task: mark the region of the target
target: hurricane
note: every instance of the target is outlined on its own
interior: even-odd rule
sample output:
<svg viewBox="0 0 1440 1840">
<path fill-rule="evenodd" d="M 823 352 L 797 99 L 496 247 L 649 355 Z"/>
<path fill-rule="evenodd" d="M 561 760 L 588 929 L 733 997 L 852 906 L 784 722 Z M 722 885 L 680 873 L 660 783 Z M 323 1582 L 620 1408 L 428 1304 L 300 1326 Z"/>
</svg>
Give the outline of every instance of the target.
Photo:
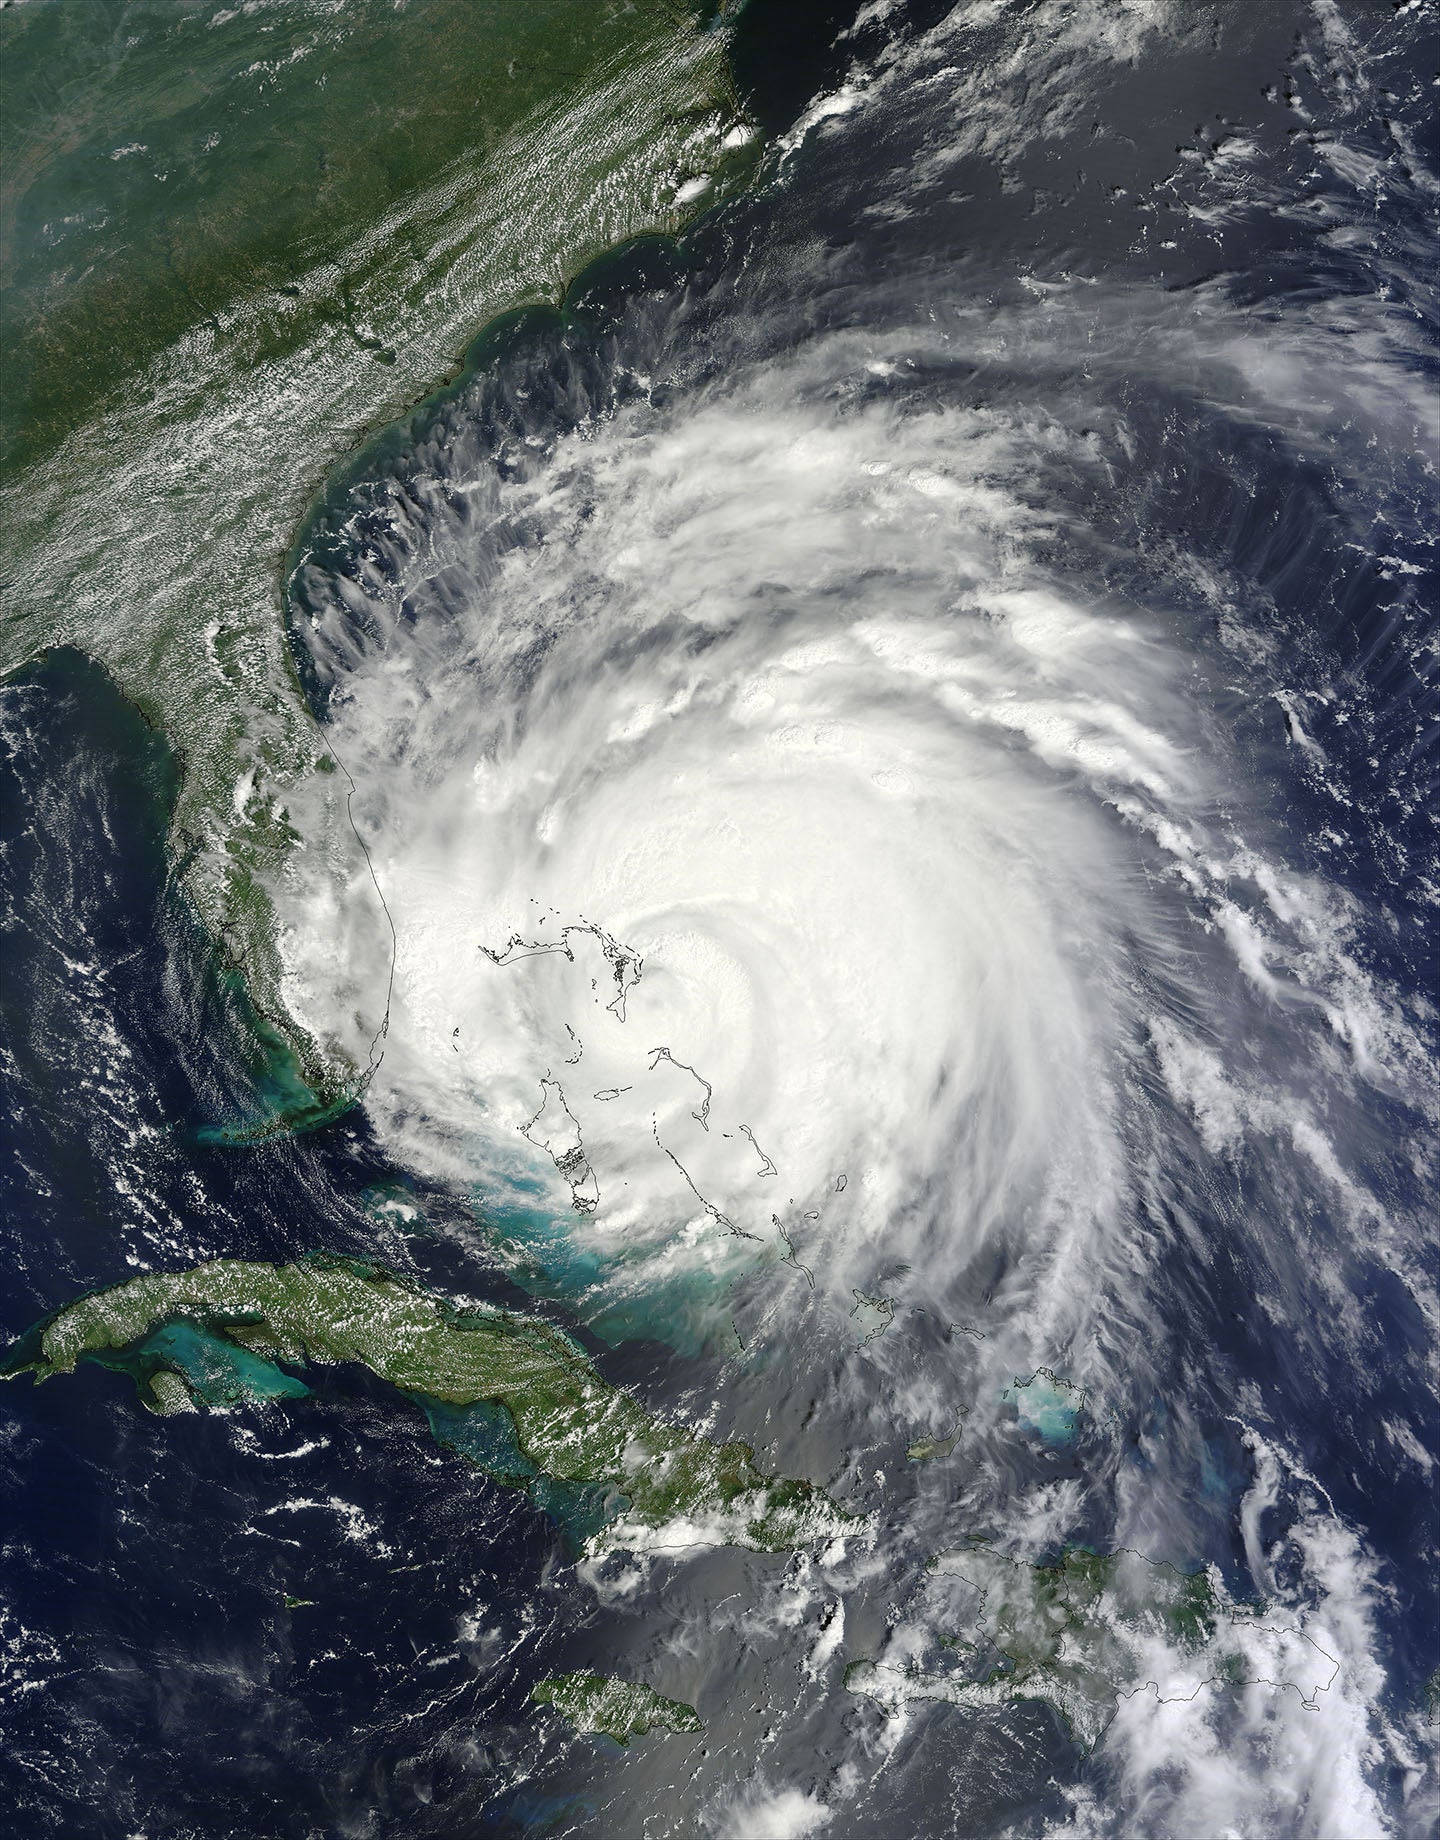
<svg viewBox="0 0 1440 1840">
<path fill-rule="evenodd" d="M 1038 1550 L 1083 1526 L 1142 1551 L 1183 1551 L 1218 1505 L 1194 1484 L 1219 1423 L 1271 1466 L 1245 1499 L 1289 1558 L 1295 1627 L 1360 1644 L 1374 1583 L 1350 1525 L 1274 1432 L 1336 1381 L 1372 1402 L 1377 1348 L 1356 1298 L 1378 1260 L 1432 1328 L 1422 1201 L 1436 1101 L 1427 1009 L 1403 969 L 1421 942 L 1373 902 L 1354 825 L 1368 799 L 1350 738 L 1384 717 L 1332 651 L 1363 557 L 1387 528 L 1396 627 L 1367 640 L 1404 677 L 1407 550 L 1427 486 L 1428 369 L 1413 320 L 1379 294 L 1255 305 L 1226 276 L 1174 290 L 1132 272 L 1034 274 L 967 252 L 962 285 L 933 255 L 933 195 L 979 146 L 1003 139 L 1002 172 L 1017 171 L 1064 110 L 1073 57 L 1120 61 L 1175 25 L 1162 8 L 947 20 L 811 108 L 774 176 L 789 235 L 742 276 L 638 293 L 604 320 L 534 328 L 431 420 L 394 470 L 343 497 L 295 575 L 297 624 L 378 889 L 297 894 L 286 921 L 294 1007 L 321 1029 L 343 1012 L 362 1055 L 386 991 L 385 1048 L 366 1108 L 398 1160 L 442 1179 L 499 1223 L 512 1272 L 613 1338 L 633 1332 L 805 1378 L 831 1419 L 993 1440 L 962 1486 Z M 1283 1802 L 1311 1810 L 1296 1832 L 1367 1833 L 1380 1818 L 1364 1769 L 1385 1740 L 1345 1694 L 1262 1715 L 1284 1786 L 1203 1746 L 1177 1783 L 1161 1720 L 1222 1721 L 1197 1690 L 1184 1715 L 1141 1698 L 1113 1741 L 1172 1831 L 1261 1832 Z M 1045 1371 L 1061 1443 L 1070 1420 L 1055 1373 L 1130 1426 L 1166 1400 L 1164 1440 L 1117 1436 L 1083 1477 L 1016 1474 L 1003 1448 L 1022 1378 Z M 1237 136 L 1208 147 L 1171 182 L 1191 223 L 1251 210 L 1257 149 Z M 1331 211 L 1370 171 L 1340 156 L 1303 208 Z M 906 1537 L 924 1540 L 956 1505 L 919 1490 Z M 843 211 L 873 236 L 837 258 L 822 229 Z M 1424 1387 L 1420 1339 L 1387 1383 Z M 987 27 L 1013 34 L 1001 65 L 977 54 Z M 924 147 L 903 177 L 873 148 Z M 859 1340 L 870 1357 L 861 1383 L 838 1353 Z M 1363 108 L 1359 65 L 1335 105 Z M 346 999 L 333 987 L 338 914 Z M 1254 1584 L 1273 1563 L 1257 1530 Z"/>
<path fill-rule="evenodd" d="M 736 1554 L 695 1515 L 592 1546 L 525 1609 L 478 1608 L 462 1648 L 513 1672 L 523 1632 L 566 1626 L 683 1696 L 698 1748 L 547 1752 L 512 1723 L 486 1753 L 505 1781 L 496 1827 L 433 1805 L 408 1831 L 819 1835 L 1418 1837 L 1440 1807 L 1423 1687 L 1433 1668 L 1436 1070 L 1433 976 L 1434 203 L 1408 6 L 1362 26 L 1331 0 L 1249 22 L 1148 0 L 902 9 L 881 2 L 854 18 L 817 89 L 789 112 L 752 189 L 677 237 L 627 242 L 552 307 L 506 319 L 453 381 L 323 488 L 286 564 L 286 629 L 326 758 L 276 809 L 298 844 L 272 886 L 284 1007 L 326 1054 L 363 1070 L 365 1153 L 389 1170 L 384 1239 L 579 1334 L 605 1372 L 843 1504 L 845 1525 L 787 1559 Z M 425 1742 L 453 1758 L 460 1725 L 431 1708 Z"/>
</svg>

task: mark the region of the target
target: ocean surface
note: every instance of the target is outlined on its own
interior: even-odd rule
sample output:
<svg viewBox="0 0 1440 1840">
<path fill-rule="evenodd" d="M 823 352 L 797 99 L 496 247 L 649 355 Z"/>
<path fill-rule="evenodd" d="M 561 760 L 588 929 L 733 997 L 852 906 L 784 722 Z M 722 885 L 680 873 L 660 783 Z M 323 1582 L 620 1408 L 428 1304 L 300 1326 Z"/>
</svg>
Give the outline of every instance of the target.
<svg viewBox="0 0 1440 1840">
<path fill-rule="evenodd" d="M 88 659 L 62 651 L 0 688 L 5 1318 L 12 1337 L 83 1291 L 220 1256 L 283 1261 L 316 1249 L 380 1261 L 452 1296 L 545 1313 L 646 1402 L 825 1485 L 870 1531 L 818 1555 L 693 1548 L 582 1560 L 532 1504 L 434 1442 L 421 1412 L 357 1368 L 307 1369 L 305 1396 L 159 1420 L 104 1366 L 3 1389 L 2 1788 L 14 1834 L 70 1836 L 934 1836 L 1417 1839 L 1435 1826 L 1436 1576 L 1436 341 L 1434 7 L 1036 2 L 757 13 L 734 61 L 771 146 L 760 183 L 674 240 L 631 243 L 578 278 L 564 304 L 488 328 L 460 377 L 337 473 L 295 544 L 286 604 L 297 669 L 351 798 L 373 880 L 303 852 L 280 895 L 287 997 L 301 1021 L 379 1064 L 361 1106 L 319 1132 L 235 1147 L 226 1134 L 273 1103 L 275 1073 L 237 977 L 188 914 L 165 844 L 178 762 Z M 1014 1668 L 1003 1631 L 947 1595 L 947 1555 L 978 1544 L 1022 1568 L 1122 1550 L 1209 1580 L 1234 1666 L 1211 1675 L 1164 1621 L 1109 1627 L 1113 1711 L 1087 1736 L 1044 1686 L 1006 1699 L 858 1691 L 857 1662 L 935 1681 L 969 1618 Z M 537 1680 L 576 1667 L 629 1675 L 696 1707 L 705 1731 L 610 1744 L 529 1704 Z"/>
</svg>

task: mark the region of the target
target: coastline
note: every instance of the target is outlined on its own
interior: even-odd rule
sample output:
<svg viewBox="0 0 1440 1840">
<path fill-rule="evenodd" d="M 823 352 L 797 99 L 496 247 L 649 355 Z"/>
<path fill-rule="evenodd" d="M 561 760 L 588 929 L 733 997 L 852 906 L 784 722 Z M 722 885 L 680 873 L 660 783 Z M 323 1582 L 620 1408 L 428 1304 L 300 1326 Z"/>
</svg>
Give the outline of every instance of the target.
<svg viewBox="0 0 1440 1840">
<path fill-rule="evenodd" d="M 736 141 L 738 110 L 724 29 L 685 26 L 660 45 L 659 70 L 612 69 L 602 85 L 562 97 L 482 161 L 482 172 L 511 184 L 508 197 L 456 184 L 417 202 L 410 215 L 446 232 L 432 248 L 421 322 L 380 368 L 343 333 L 302 354 L 298 374 L 265 376 L 263 367 L 196 374 L 193 336 L 174 348 L 126 411 L 74 432 L 54 455 L 4 486 L 15 554 L 15 615 L 6 678 L 66 644 L 96 661 L 116 690 L 166 739 L 182 771 L 166 854 L 224 975 L 240 978 L 274 1063 L 274 1086 L 295 1096 L 271 1114 L 217 1128 L 217 1141 L 240 1144 L 328 1123 L 357 1100 L 369 1075 L 299 1029 L 283 1000 L 273 894 L 294 848 L 286 796 L 321 773 L 331 751 L 307 701 L 286 626 L 288 572 L 320 505 L 375 452 L 466 381 L 508 320 L 535 311 L 560 314 L 590 269 L 641 238 L 673 239 L 751 178 L 759 147 L 752 133 Z M 375 258 L 361 283 L 348 291 L 348 319 L 375 321 L 374 301 L 393 279 L 382 225 L 357 259 Z M 536 183 L 551 205 L 544 248 L 528 273 L 504 260 L 531 231 Z M 307 841 L 339 857 L 347 856 L 348 800 L 331 797 L 324 838 Z M 713 181 L 683 214 L 670 194 L 687 162 L 707 164 Z M 251 436 L 239 456 L 222 446 L 237 423 Z M 487 227 L 512 235 L 509 249 L 485 244 Z M 597 144 L 597 111 L 612 133 Z"/>
</svg>

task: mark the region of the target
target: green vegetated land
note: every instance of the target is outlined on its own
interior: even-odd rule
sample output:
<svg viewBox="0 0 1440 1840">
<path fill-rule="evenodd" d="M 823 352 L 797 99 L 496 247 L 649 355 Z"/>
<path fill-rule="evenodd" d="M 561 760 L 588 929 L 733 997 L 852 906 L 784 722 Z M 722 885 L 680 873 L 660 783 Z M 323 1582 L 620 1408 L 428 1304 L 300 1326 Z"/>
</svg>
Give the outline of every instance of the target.
<svg viewBox="0 0 1440 1840">
<path fill-rule="evenodd" d="M 81 1299 L 40 1324 L 10 1351 L 2 1371 L 46 1379 L 90 1358 L 131 1372 L 149 1408 L 164 1413 L 238 1400 L 293 1397 L 308 1389 L 287 1367 L 355 1361 L 422 1406 L 436 1436 L 509 1485 L 523 1488 L 595 1549 L 616 1545 L 732 1544 L 767 1551 L 809 1546 L 855 1529 L 856 1524 L 811 1483 L 762 1474 L 745 1444 L 718 1444 L 648 1413 L 631 1395 L 606 1383 L 578 1344 L 546 1321 L 497 1309 L 462 1311 L 378 1268 L 316 1257 L 283 1267 L 224 1259 L 181 1272 L 149 1275 Z"/>
<path fill-rule="evenodd" d="M 655 1730 L 692 1734 L 704 1729 L 692 1705 L 664 1697 L 646 1685 L 596 1673 L 581 1671 L 544 1679 L 533 1688 L 529 1697 L 536 1703 L 551 1705 L 579 1731 L 605 1735 L 624 1747 L 634 1737 Z"/>
<path fill-rule="evenodd" d="M 1053 1565 L 1018 1562 L 979 1542 L 938 1555 L 931 1565 L 931 1585 L 948 1610 L 941 1611 L 933 1661 L 859 1660 L 846 1671 L 848 1690 L 894 1708 L 919 1700 L 983 1707 L 1035 1699 L 1052 1705 L 1087 1752 L 1098 1742 L 1124 1695 L 1151 1687 L 1161 1699 L 1191 1699 L 1210 1681 L 1237 1687 L 1263 1677 L 1270 1685 L 1294 1687 L 1308 1706 L 1330 1685 L 1339 1669 L 1333 1659 L 1297 1630 L 1265 1621 L 1260 1607 L 1226 1601 L 1206 1571 L 1188 1573 L 1130 1550 L 1101 1554 L 1075 1547 Z"/>
<path fill-rule="evenodd" d="M 471 339 L 500 313 L 561 299 L 569 279 L 600 253 L 646 230 L 673 230 L 747 172 L 751 142 L 733 92 L 724 26 L 669 0 L 354 0 L 342 7 L 306 0 L 179 8 L 163 0 L 41 0 L 0 11 L 1 278 L 6 320 L 0 510 L 8 585 L 0 670 L 13 670 L 60 643 L 90 653 L 177 750 L 183 769 L 170 846 L 185 889 L 211 937 L 243 974 L 275 1054 L 291 1056 L 320 1116 L 353 1097 L 364 1071 L 296 1026 L 283 1003 L 272 893 L 292 856 L 294 789 L 310 785 L 309 859 L 355 870 L 341 775 L 316 794 L 316 769 L 330 764 L 301 696 L 282 628 L 283 568 L 308 505 L 337 463 L 455 372 Z"/>
</svg>

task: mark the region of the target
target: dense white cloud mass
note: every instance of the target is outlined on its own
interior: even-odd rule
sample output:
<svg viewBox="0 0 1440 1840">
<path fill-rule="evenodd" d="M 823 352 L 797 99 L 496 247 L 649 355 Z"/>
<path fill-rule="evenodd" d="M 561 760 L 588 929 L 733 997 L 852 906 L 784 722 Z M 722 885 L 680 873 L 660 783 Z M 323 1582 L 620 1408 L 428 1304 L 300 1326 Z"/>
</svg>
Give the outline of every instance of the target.
<svg viewBox="0 0 1440 1840">
<path fill-rule="evenodd" d="M 1427 413 L 1414 326 L 1375 289 L 1252 313 L 1219 286 L 1004 275 L 987 291 L 948 267 L 840 283 L 810 324 L 803 295 L 830 287 L 826 254 L 807 249 L 713 311 L 634 301 L 605 351 L 585 334 L 514 353 L 430 424 L 396 476 L 354 496 L 330 554 L 305 558 L 296 603 L 377 885 L 304 858 L 283 897 L 288 995 L 298 1016 L 363 1063 L 391 999 L 367 1113 L 387 1152 L 475 1210 L 489 1255 L 608 1337 L 665 1340 L 709 1362 L 688 1401 L 700 1416 L 825 1452 L 892 1546 L 839 1553 L 707 1611 L 693 1648 L 804 1640 L 806 1692 L 838 1692 L 849 1643 L 883 1641 L 849 1606 L 883 1574 L 907 1607 L 886 1625 L 899 1661 L 930 1654 L 946 1626 L 914 1582 L 931 1556 L 976 1531 L 1027 1564 L 1083 1539 L 1194 1562 L 1229 1544 L 1264 1610 L 1221 1591 L 1225 1677 L 1165 1628 L 1134 1637 L 1093 1776 L 1069 1792 L 1055 1834 L 1365 1835 L 1419 1831 L 1434 1798 L 1416 1731 L 1385 1708 L 1385 1564 L 1305 1465 L 1289 1432 L 1329 1397 L 1367 1426 L 1373 1385 L 1422 1387 L 1434 1312 L 1417 1203 L 1438 1115 L 1428 1009 L 1375 944 L 1388 929 L 1355 856 L 1363 824 L 1336 728 L 1380 721 L 1293 602 L 1414 504 Z M 1028 136 L 1081 130 L 1070 61 L 1140 58 L 1164 11 L 1143 6 L 969 10 L 1005 55 L 949 62 L 961 32 L 885 56 L 812 110 L 783 153 L 782 175 L 913 108 L 929 130 L 865 210 L 877 223 L 908 224 L 968 160 L 990 160 L 1016 187 Z M 846 1763 L 822 1793 L 761 1744 L 748 1797 L 706 1800 L 719 1833 L 853 1832 L 877 1770 L 903 1776 L 918 1707 L 847 1712 Z M 1195 217 L 1254 205 L 1268 170 L 1254 142 L 1217 143 Z M 1391 1396 L 1383 1434 L 1405 1464 L 1429 1458 Z M 595 1588 L 637 1602 L 651 1559 Z"/>
<path fill-rule="evenodd" d="M 507 477 L 440 444 L 383 538 L 374 580 L 345 585 L 388 624 L 348 661 L 331 714 L 336 753 L 358 777 L 357 807 L 397 937 L 386 1056 L 367 1103 L 384 1136 L 415 1168 L 467 1186 L 486 1209 L 548 1216 L 601 1286 L 649 1296 L 660 1279 L 784 1260 L 845 1303 L 909 1265 L 938 1306 L 983 1252 L 1023 1247 L 1032 1348 L 1041 1359 L 1079 1328 L 1076 1261 L 1098 1257 L 1135 1176 L 1135 1134 L 1174 1130 L 1135 1070 L 1148 1057 L 1213 1154 L 1285 1116 L 1302 1163 L 1366 1211 L 1321 1125 L 1285 1088 L 1284 1064 L 1238 1087 L 1210 1044 L 1229 1024 L 1236 976 L 1270 1006 L 1303 989 L 1368 1073 L 1405 1080 L 1406 1033 L 1346 955 L 1345 901 L 1272 861 L 1219 817 L 1218 798 L 1247 795 L 1173 616 L 1081 584 L 1056 561 L 1088 536 L 1056 483 L 1103 495 L 1125 452 L 1123 424 L 1096 433 L 1094 401 L 962 405 L 915 388 L 914 377 L 955 362 L 954 340 L 911 326 L 886 341 L 840 333 L 664 406 L 632 400 L 530 450 Z M 337 906 L 292 909 L 292 998 L 322 1033 L 335 1029 L 337 978 L 357 992 L 351 1050 L 362 1060 L 391 940 L 371 902 Z M 1175 329 L 1086 308 L 986 321 L 989 344 L 1028 343 L 1041 366 L 1068 337 L 1143 333 L 1162 360 Z"/>
<path fill-rule="evenodd" d="M 721 1830 L 725 1840 L 807 1840 L 827 1826 L 833 1818 L 831 1810 L 813 1796 L 800 1789 L 791 1787 L 773 1791 L 762 1790 L 731 1809 Z"/>
<path fill-rule="evenodd" d="M 1178 662 L 1134 614 L 1077 600 L 1036 567 L 1026 550 L 1050 521 L 1022 496 L 1030 431 L 973 411 L 896 412 L 881 390 L 840 418 L 809 397 L 825 378 L 867 379 L 862 350 L 843 340 L 674 417 L 637 407 L 568 439 L 533 478 L 502 492 L 499 515 L 532 530 L 444 639 L 401 645 L 352 685 L 335 733 L 341 759 L 361 757 L 375 868 L 397 929 L 396 982 L 385 1062 L 369 1104 L 411 1162 L 476 1183 L 489 1200 L 522 1183 L 589 1243 L 643 1286 L 667 1263 L 733 1264 L 786 1237 L 823 1285 L 866 1283 L 884 1258 L 922 1259 L 937 1294 L 998 1225 L 1028 1210 L 1037 1237 L 1095 1229 L 1114 1192 L 1113 1046 L 1126 1014 L 1122 931 L 1147 922 L 1130 850 L 1104 803 L 1111 794 L 1183 808 L 1203 780 L 1174 687 Z"/>
</svg>

